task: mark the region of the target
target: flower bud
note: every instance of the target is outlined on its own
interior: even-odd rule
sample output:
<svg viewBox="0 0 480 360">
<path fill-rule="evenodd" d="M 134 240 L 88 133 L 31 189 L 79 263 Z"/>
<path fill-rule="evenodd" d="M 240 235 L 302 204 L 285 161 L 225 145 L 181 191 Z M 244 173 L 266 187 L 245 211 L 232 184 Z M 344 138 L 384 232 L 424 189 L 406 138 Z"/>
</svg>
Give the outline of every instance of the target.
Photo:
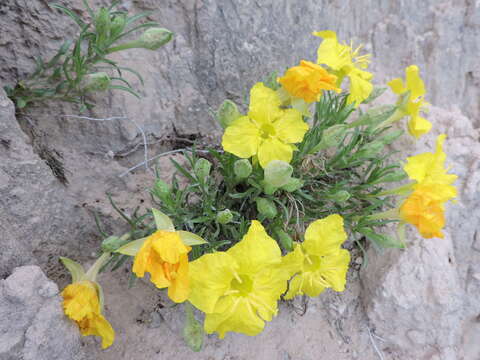
<svg viewBox="0 0 480 360">
<path fill-rule="evenodd" d="M 217 117 L 220 124 L 224 129 L 228 127 L 231 123 L 241 116 L 241 115 L 235 103 L 229 100 L 225 100 L 220 106 L 217 111 Z"/>
<path fill-rule="evenodd" d="M 322 136 L 321 140 L 318 145 L 313 148 L 310 152 L 311 155 L 317 152 L 339 144 L 341 141 L 344 135 L 347 130 L 347 125 L 343 124 L 338 124 L 330 127 L 324 130 Z"/>
<path fill-rule="evenodd" d="M 123 245 L 124 245 L 125 241 L 126 240 L 119 238 L 121 237 L 113 236 L 109 236 L 109 237 L 103 240 L 101 244 L 101 248 L 103 252 L 113 252 L 115 251 Z"/>
<path fill-rule="evenodd" d="M 83 90 L 86 91 L 92 92 L 99 91 L 105 91 L 109 88 L 111 81 L 111 80 L 107 73 L 103 72 L 95 72 L 97 73 L 87 74 L 84 79 L 84 83 Z"/>
<path fill-rule="evenodd" d="M 291 178 L 293 171 L 293 167 L 288 163 L 284 161 L 280 160 L 271 160 L 267 165 L 264 170 L 264 178 L 266 183 L 275 187 L 280 187 L 288 183 Z"/>
<path fill-rule="evenodd" d="M 201 158 L 195 163 L 194 170 L 194 171 L 198 178 L 204 181 L 208 176 L 209 176 L 212 164 L 206 159 L 202 158 Z"/>
<path fill-rule="evenodd" d="M 285 249 L 287 251 L 292 251 L 293 249 L 293 241 L 291 237 L 286 232 L 281 229 L 275 229 L 274 231 L 277 236 L 278 239 L 280 244 L 284 250 Z"/>
<path fill-rule="evenodd" d="M 247 159 L 241 159 L 234 162 L 234 171 L 235 175 L 240 179 L 243 179 L 248 177 L 252 172 L 252 166 L 249 160 Z"/>
<path fill-rule="evenodd" d="M 140 42 L 138 47 L 147 49 L 152 50 L 156 50 L 170 41 L 173 37 L 173 33 L 165 28 L 148 28 L 140 37 L 138 41 Z"/>
<path fill-rule="evenodd" d="M 346 202 L 351 196 L 352 195 L 348 192 L 344 190 L 340 190 L 329 196 L 330 199 L 338 203 Z"/>
<path fill-rule="evenodd" d="M 126 21 L 126 16 L 122 14 L 121 14 L 114 17 L 111 23 L 110 30 L 110 35 L 111 37 L 115 37 L 121 34 L 125 27 Z"/>
<path fill-rule="evenodd" d="M 227 224 L 231 222 L 233 218 L 233 215 L 229 209 L 225 209 L 225 210 L 218 212 L 216 216 L 216 221 L 221 224 Z"/>
<path fill-rule="evenodd" d="M 152 193 L 156 196 L 161 199 L 165 196 L 170 193 L 170 187 L 166 182 L 161 179 L 157 179 L 154 186 L 152 190 Z"/>
<path fill-rule="evenodd" d="M 261 184 L 263 188 L 263 192 L 267 195 L 273 195 L 278 188 L 268 183 L 264 180 L 263 181 L 262 179 Z"/>
<path fill-rule="evenodd" d="M 303 185 L 305 183 L 301 180 L 297 178 L 291 178 L 286 184 L 281 187 L 284 190 L 288 192 L 293 192 L 300 189 Z"/>
<path fill-rule="evenodd" d="M 111 23 L 110 18 L 110 14 L 107 8 L 102 7 L 95 18 L 95 33 L 96 31 L 98 37 L 102 38 L 106 37 L 110 28 Z"/>
<path fill-rule="evenodd" d="M 278 214 L 277 209 L 273 201 L 263 198 L 257 198 L 256 200 L 257 210 L 259 213 L 269 219 L 273 219 Z"/>
</svg>

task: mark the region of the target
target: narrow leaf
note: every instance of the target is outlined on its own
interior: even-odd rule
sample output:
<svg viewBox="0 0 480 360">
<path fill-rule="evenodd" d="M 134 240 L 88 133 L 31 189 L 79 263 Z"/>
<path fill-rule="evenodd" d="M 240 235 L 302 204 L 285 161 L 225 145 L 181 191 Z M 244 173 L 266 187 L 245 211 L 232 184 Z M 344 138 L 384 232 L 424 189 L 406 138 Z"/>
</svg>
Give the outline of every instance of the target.
<svg viewBox="0 0 480 360">
<path fill-rule="evenodd" d="M 183 243 L 186 245 L 192 246 L 196 245 L 200 245 L 208 243 L 208 242 L 201 237 L 193 233 L 185 231 L 177 231 L 179 234 L 181 238 Z"/>
<path fill-rule="evenodd" d="M 121 247 L 115 252 L 119 253 L 124 254 L 124 255 L 135 256 L 143 245 L 147 238 L 146 237 L 144 238 L 138 239 L 128 243 Z"/>
<path fill-rule="evenodd" d="M 162 230 L 175 231 L 174 225 L 169 217 L 160 211 L 152 207 L 152 211 L 157 229 L 158 230 Z"/>
</svg>

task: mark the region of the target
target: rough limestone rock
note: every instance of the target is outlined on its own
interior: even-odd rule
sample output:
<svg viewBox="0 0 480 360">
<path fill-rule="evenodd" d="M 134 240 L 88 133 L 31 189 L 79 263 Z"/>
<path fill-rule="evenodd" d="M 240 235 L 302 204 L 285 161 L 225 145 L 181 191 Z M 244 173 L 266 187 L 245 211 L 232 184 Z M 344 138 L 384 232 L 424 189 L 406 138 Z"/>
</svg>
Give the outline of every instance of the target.
<svg viewBox="0 0 480 360">
<path fill-rule="evenodd" d="M 480 289 L 480 185 L 480 133 L 473 128 L 470 120 L 458 113 L 447 112 L 434 107 L 428 116 L 435 126 L 433 132 L 415 144 L 412 139 L 404 138 L 398 146 L 404 157 L 427 151 L 434 151 L 436 134 L 447 133 L 445 148 L 447 155 L 447 165 L 451 165 L 451 172 L 457 174 L 458 203 L 448 205 L 446 235 L 444 239 L 420 239 L 415 230 L 409 231 L 410 246 L 404 251 L 386 251 L 382 253 L 369 252 L 369 265 L 364 269 L 361 277 L 364 288 L 363 297 L 367 315 L 377 335 L 386 340 L 383 344 L 385 352 L 393 351 L 399 359 L 453 360 L 457 359 L 474 360 L 480 358 L 480 348 L 476 339 L 480 330 L 478 315 L 480 311 L 480 300 L 478 296 Z"/>
<path fill-rule="evenodd" d="M 52 175 L 52 171 L 42 159 L 34 152 L 28 142 L 28 138 L 22 131 L 15 117 L 13 104 L 5 95 L 4 91 L 0 88 L 0 228 L 2 248 L 0 255 L 0 276 L 5 276 L 16 266 L 34 263 L 41 263 L 45 269 L 53 273 L 58 265 L 58 256 L 81 253 L 80 248 L 87 249 L 94 227 L 86 213 L 58 180 Z"/>
<path fill-rule="evenodd" d="M 88 360 L 83 351 L 77 326 L 66 318 L 62 311 L 61 298 L 56 284 L 49 280 L 38 266 L 25 266 L 16 268 L 10 276 L 4 280 L 0 280 L 0 334 L 0 360 Z"/>
</svg>

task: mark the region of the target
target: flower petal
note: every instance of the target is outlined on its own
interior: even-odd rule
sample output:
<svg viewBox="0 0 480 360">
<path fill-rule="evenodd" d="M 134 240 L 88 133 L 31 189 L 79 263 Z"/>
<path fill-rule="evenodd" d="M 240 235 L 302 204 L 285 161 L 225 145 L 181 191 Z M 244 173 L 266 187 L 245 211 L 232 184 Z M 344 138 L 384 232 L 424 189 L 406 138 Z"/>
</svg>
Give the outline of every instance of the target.
<svg viewBox="0 0 480 360">
<path fill-rule="evenodd" d="M 426 92 L 425 89 L 424 83 L 419 74 L 419 70 L 416 65 L 412 65 L 407 67 L 405 71 L 406 73 L 406 83 L 407 87 L 410 92 L 410 99 L 415 100 L 421 96 L 424 96 Z"/>
<path fill-rule="evenodd" d="M 400 78 L 395 78 L 388 82 L 387 84 L 391 89 L 394 93 L 398 95 L 403 93 L 407 91 L 407 89 L 404 85 L 404 83 L 402 79 Z"/>
<path fill-rule="evenodd" d="M 222 146 L 224 150 L 241 158 L 248 158 L 256 154 L 261 140 L 259 128 L 246 116 L 242 116 L 236 120 L 229 126 L 226 129 L 222 141 Z"/>
<path fill-rule="evenodd" d="M 298 143 L 302 141 L 305 134 L 309 128 L 308 124 L 303 120 L 301 112 L 295 109 L 288 109 L 283 112 L 281 117 L 276 121 L 275 121 L 273 125 L 275 129 L 276 135 L 282 142 L 287 143 Z"/>
<path fill-rule="evenodd" d="M 344 230 L 343 219 L 339 214 L 333 214 L 325 218 L 317 220 L 309 225 L 305 233 L 305 240 L 302 245 L 304 250 L 309 254 L 320 256 L 322 256 L 337 252 L 343 242 L 347 239 L 347 235 Z"/>
<path fill-rule="evenodd" d="M 365 99 L 367 99 L 373 90 L 373 86 L 370 81 L 372 77 L 372 74 L 368 72 L 354 68 L 350 72 L 348 75 L 350 79 L 350 93 L 347 100 L 347 104 L 354 103 L 356 107 L 361 104 Z"/>
<path fill-rule="evenodd" d="M 276 138 L 268 138 L 261 143 L 258 150 L 258 159 L 261 166 L 265 168 L 270 161 L 275 160 L 282 160 L 288 163 L 291 161 L 293 154 L 293 150 L 291 146 L 282 142 Z"/>
<path fill-rule="evenodd" d="M 238 265 L 233 257 L 229 254 L 225 252 L 218 252 L 210 254 L 206 254 L 191 262 L 189 271 L 191 291 L 188 299 L 195 307 L 208 314 L 213 312 L 218 300 L 226 291 L 230 289 L 230 284 L 234 276 L 232 275 L 238 270 Z"/>
<path fill-rule="evenodd" d="M 188 255 L 183 253 L 180 257 L 177 270 L 175 279 L 171 281 L 171 284 L 168 289 L 168 295 L 171 300 L 177 303 L 184 302 L 188 298 L 190 291 L 189 268 Z"/>
<path fill-rule="evenodd" d="M 222 311 L 210 314 L 206 314 L 204 326 L 206 332 L 211 333 L 215 331 L 219 333 L 219 338 L 224 338 L 226 332 L 232 331 L 242 333 L 250 336 L 254 336 L 260 333 L 263 329 L 265 325 L 264 321 L 258 316 L 254 308 L 246 298 L 230 296 L 226 296 L 219 300 L 219 304 L 218 306 Z"/>
<path fill-rule="evenodd" d="M 276 241 L 269 236 L 260 222 L 253 220 L 246 235 L 242 239 L 242 240 L 226 251 L 235 259 L 239 266 L 239 271 L 248 274 L 257 274 L 261 269 L 270 265 L 281 263 L 281 251 Z"/>
<path fill-rule="evenodd" d="M 344 291 L 346 282 L 346 276 L 348 268 L 350 261 L 350 254 L 347 250 L 343 249 L 339 249 L 337 253 L 327 256 L 323 257 L 321 260 L 319 271 L 318 270 L 319 275 L 323 277 L 334 290 L 339 292 Z"/>
<path fill-rule="evenodd" d="M 408 122 L 408 127 L 409 133 L 417 139 L 423 135 L 428 133 L 431 129 L 432 125 L 429 121 L 424 118 L 420 116 L 415 116 L 410 118 Z"/>
<path fill-rule="evenodd" d="M 272 89 L 267 87 L 262 83 L 256 83 L 252 88 L 250 92 L 250 100 L 248 116 L 260 125 L 265 124 L 270 124 L 282 114 L 282 110 L 280 109 L 281 101 L 276 92 Z"/>
</svg>

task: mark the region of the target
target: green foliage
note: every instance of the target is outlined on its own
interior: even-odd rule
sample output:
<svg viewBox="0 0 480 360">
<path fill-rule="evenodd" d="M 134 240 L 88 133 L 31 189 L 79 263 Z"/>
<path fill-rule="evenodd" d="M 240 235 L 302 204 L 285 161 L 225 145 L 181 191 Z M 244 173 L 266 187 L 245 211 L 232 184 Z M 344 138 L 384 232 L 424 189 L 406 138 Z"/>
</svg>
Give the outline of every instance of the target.
<svg viewBox="0 0 480 360">
<path fill-rule="evenodd" d="M 20 81 L 13 87 L 5 86 L 6 93 L 15 103 L 18 108 L 23 108 L 30 104 L 54 99 L 79 104 L 81 112 L 94 106 L 86 97 L 87 94 L 114 89 L 125 91 L 135 96 L 140 97 L 123 76 L 127 72 L 134 74 L 143 83 L 141 75 L 133 69 L 120 66 L 117 62 L 107 58 L 110 53 L 132 48 L 143 48 L 154 50 L 171 40 L 173 34 L 169 31 L 158 27 L 157 22 L 146 22 L 138 25 L 139 20 L 151 15 L 145 12 L 130 17 L 126 11 L 115 10 L 117 1 L 107 8 L 102 7 L 95 13 L 85 0 L 83 1 L 90 18 L 89 20 L 82 19 L 75 12 L 59 4 L 50 4 L 51 7 L 59 10 L 71 18 L 79 28 L 79 34 L 75 40 L 66 40 L 51 59 L 45 62 L 41 57 L 36 58 L 36 70 L 25 79 Z M 145 31 L 137 40 L 124 42 L 127 36 L 139 30 Z"/>
</svg>

